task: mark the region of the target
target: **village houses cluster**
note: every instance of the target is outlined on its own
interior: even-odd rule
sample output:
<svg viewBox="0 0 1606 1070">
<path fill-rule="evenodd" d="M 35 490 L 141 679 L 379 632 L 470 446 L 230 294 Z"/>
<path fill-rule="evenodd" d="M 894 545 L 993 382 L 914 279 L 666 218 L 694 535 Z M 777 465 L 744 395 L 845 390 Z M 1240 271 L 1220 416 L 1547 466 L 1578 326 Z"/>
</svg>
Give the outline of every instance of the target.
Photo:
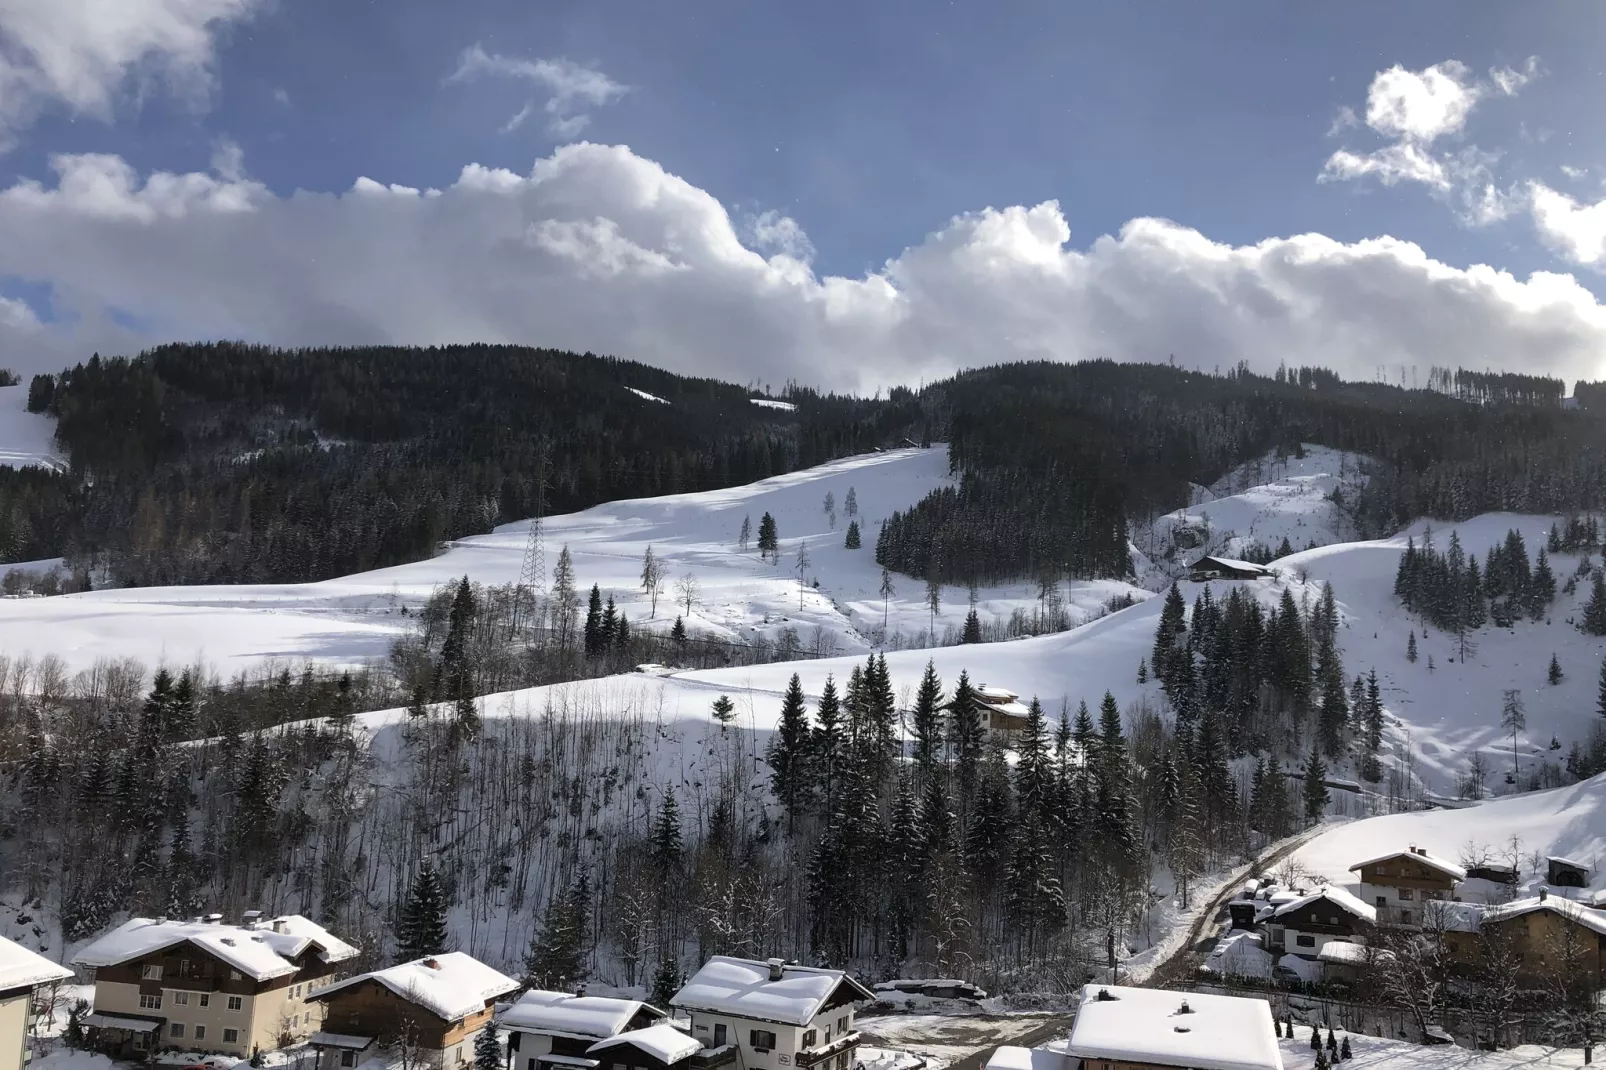
<svg viewBox="0 0 1606 1070">
<path fill-rule="evenodd" d="M 217 914 L 184 919 L 134 918 L 84 946 L 71 962 L 94 987 L 92 1009 L 76 1021 L 87 1046 L 117 1057 L 138 1059 L 162 1050 L 248 1057 L 291 1046 L 313 1053 L 315 1070 L 448 1070 L 473 1064 L 481 1032 L 493 1027 L 505 1035 L 507 1070 L 851 1070 L 860 1067 L 856 1009 L 877 995 L 841 970 L 713 955 L 662 1008 L 634 999 L 532 989 L 461 952 L 446 952 L 377 970 L 347 975 L 360 950 L 299 914 L 266 918 L 253 911 L 230 923 Z M 1357 892 L 1331 884 L 1285 887 L 1255 880 L 1229 906 L 1231 929 L 1207 969 L 1232 973 L 1230 953 L 1257 953 L 1299 981 L 1329 980 L 1362 967 L 1385 931 L 1408 932 L 1434 925 L 1454 956 L 1474 961 L 1476 935 L 1495 927 L 1509 938 L 1523 976 L 1540 977 L 1564 939 L 1583 949 L 1583 970 L 1601 987 L 1606 913 L 1588 892 L 1589 866 L 1554 857 L 1533 895 L 1517 895 L 1515 869 L 1494 865 L 1466 868 L 1412 846 L 1354 864 Z M 1281 1070 L 1276 1030 L 1266 1000 L 1088 984 L 1069 1037 L 1040 1049 L 998 1048 L 989 1070 L 1147 1070 L 1210 1065 L 1235 1070 Z M 74 970 L 0 939 L 0 1070 L 24 1070 L 39 992 L 75 977 Z M 992 693 L 989 702 L 1007 706 L 1008 696 Z"/>
</svg>

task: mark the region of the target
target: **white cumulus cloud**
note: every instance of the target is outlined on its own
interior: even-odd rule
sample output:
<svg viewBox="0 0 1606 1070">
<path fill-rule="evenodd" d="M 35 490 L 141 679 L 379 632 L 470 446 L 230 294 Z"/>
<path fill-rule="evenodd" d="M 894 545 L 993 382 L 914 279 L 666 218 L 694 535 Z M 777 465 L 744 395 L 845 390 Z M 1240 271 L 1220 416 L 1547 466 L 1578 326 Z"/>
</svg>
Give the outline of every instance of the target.
<svg viewBox="0 0 1606 1070">
<path fill-rule="evenodd" d="M 192 102 L 204 100 L 213 83 L 217 31 L 252 14 L 261 0 L 0 0 L 0 147 L 4 147 L 48 105 L 58 104 L 77 114 L 109 121 L 121 95 L 132 89 L 142 95 L 158 89 Z"/>
<path fill-rule="evenodd" d="M 739 224 L 714 196 L 624 147 L 581 143 L 560 148 L 525 173 L 469 165 L 445 190 L 418 190 L 363 178 L 343 194 L 301 192 L 280 197 L 249 179 L 232 153 L 213 174 L 138 174 L 116 156 L 60 156 L 51 182 L 25 181 L 0 192 L 0 273 L 48 286 L 59 317 L 18 328 L 0 315 L 0 363 L 26 371 L 57 367 L 91 351 L 130 351 L 168 338 L 237 337 L 277 344 L 512 342 L 612 353 L 691 373 L 865 390 L 1006 360 L 1165 360 L 1209 368 L 1244 362 L 1267 372 L 1291 357 L 1369 379 L 1378 366 L 1455 364 L 1597 378 L 1606 344 L 1606 310 L 1570 275 L 1542 273 L 1521 278 L 1483 266 L 1461 268 L 1433 260 L 1414 244 L 1385 237 L 1348 244 L 1310 233 L 1233 247 L 1177 223 L 1144 217 L 1078 246 L 1057 202 L 959 214 L 862 277 L 830 275 L 800 257 L 808 235 L 783 215 Z M 161 327 L 161 336 L 132 333 L 118 311 Z"/>
<path fill-rule="evenodd" d="M 530 59 L 488 53 L 477 43 L 461 52 L 457 69 L 448 78 L 448 82 L 461 82 L 483 77 L 499 77 L 532 82 L 548 93 L 544 106 L 550 132 L 559 137 L 574 137 L 589 124 L 589 110 L 612 103 L 629 91 L 629 87 L 617 82 L 601 71 L 562 57 Z M 519 128 L 532 112 L 534 103 L 527 103 L 503 127 L 503 133 Z"/>
<path fill-rule="evenodd" d="M 1458 61 L 1448 60 L 1419 71 L 1409 71 L 1399 64 L 1376 74 L 1370 86 L 1365 116 L 1367 125 L 1382 134 L 1427 143 L 1441 136 L 1461 129 L 1481 94 L 1481 89 L 1472 79 L 1470 70 Z"/>
</svg>

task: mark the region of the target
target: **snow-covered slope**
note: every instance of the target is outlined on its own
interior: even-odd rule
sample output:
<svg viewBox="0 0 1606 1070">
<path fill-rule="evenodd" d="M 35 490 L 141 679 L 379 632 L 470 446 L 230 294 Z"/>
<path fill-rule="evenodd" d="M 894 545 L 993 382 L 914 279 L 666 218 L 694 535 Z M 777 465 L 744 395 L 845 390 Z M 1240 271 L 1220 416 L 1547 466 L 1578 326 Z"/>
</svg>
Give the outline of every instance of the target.
<svg viewBox="0 0 1606 1070">
<path fill-rule="evenodd" d="M 948 480 L 945 448 L 866 454 L 739 488 L 616 502 L 546 521 L 547 569 L 568 544 L 581 588 L 595 584 L 614 596 L 635 627 L 668 628 L 676 613 L 675 581 L 689 574 L 699 587 L 688 622 L 693 630 L 738 640 L 795 629 L 805 649 L 863 652 L 881 628 L 912 639 L 933 625 L 938 635 L 963 623 L 965 591 L 948 587 L 941 615 L 930 618 L 921 582 L 896 576 L 897 592 L 884 607 L 873 549 L 880 522 L 893 511 L 905 509 Z M 391 642 L 410 627 L 401 607 L 418 607 L 437 586 L 467 575 L 475 582 L 506 585 L 518 580 L 529 524 L 518 521 L 487 535 L 459 540 L 433 559 L 312 584 L 148 588 L 99 591 L 48 599 L 0 601 L 0 651 L 59 654 L 75 669 L 107 656 L 138 658 L 146 664 L 208 662 L 228 673 L 270 659 L 349 663 L 386 657 Z M 1071 620 L 1088 620 L 1116 593 L 1145 593 L 1117 580 L 1069 584 Z M 1037 608 L 1035 585 L 983 588 L 978 609 L 985 620 Z M 643 553 L 650 544 L 668 580 L 654 619 L 640 580 Z M 782 550 L 780 564 L 761 562 L 756 549 L 757 525 L 766 511 L 776 519 Z M 862 549 L 845 550 L 845 500 L 851 487 L 858 502 Z M 737 544 L 744 517 L 752 522 L 753 548 L 741 553 Z M 800 578 L 796 563 L 798 543 L 806 541 L 811 562 Z M 834 528 L 822 507 L 828 491 L 838 507 Z"/>
<path fill-rule="evenodd" d="M 1594 866 L 1592 888 L 1606 887 L 1606 873 L 1599 864 L 1606 859 L 1606 774 L 1568 787 L 1498 799 L 1461 809 L 1421 811 L 1379 817 L 1335 825 L 1300 848 L 1294 858 L 1313 875 L 1350 886 L 1358 880 L 1348 867 L 1391 850 L 1416 846 L 1449 861 L 1460 860 L 1469 844 L 1487 850 L 1495 861 L 1518 864 L 1524 885 L 1534 880 L 1534 856 L 1539 857 L 1539 878 L 1544 877 L 1544 857 L 1558 855 Z"/>
<path fill-rule="evenodd" d="M 26 411 L 27 385 L 18 385 L 0 388 L 0 465 L 20 467 L 37 465 L 62 470 L 67 465 L 54 446 L 54 420 L 50 417 Z"/>
<path fill-rule="evenodd" d="M 1273 454 L 1240 466 L 1207 488 L 1195 487 L 1194 504 L 1165 515 L 1134 531 L 1134 542 L 1153 561 L 1173 572 L 1206 554 L 1242 558 L 1261 546 L 1274 553 L 1285 538 L 1296 552 L 1313 544 L 1321 546 L 1353 538 L 1355 534 L 1342 505 L 1366 482 L 1360 457 L 1316 445 L 1305 445 L 1302 457 L 1279 458 Z"/>
</svg>

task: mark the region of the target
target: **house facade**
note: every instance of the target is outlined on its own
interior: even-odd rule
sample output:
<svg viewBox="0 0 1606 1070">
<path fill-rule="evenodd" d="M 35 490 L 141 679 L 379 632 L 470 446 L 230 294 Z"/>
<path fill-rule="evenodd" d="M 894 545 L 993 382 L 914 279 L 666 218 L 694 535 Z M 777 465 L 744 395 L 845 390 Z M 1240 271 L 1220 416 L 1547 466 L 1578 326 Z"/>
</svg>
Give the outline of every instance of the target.
<svg viewBox="0 0 1606 1070">
<path fill-rule="evenodd" d="M 31 1059 L 29 1040 L 32 1030 L 35 995 L 40 989 L 73 977 L 73 971 L 11 941 L 0 936 L 0 1070 L 22 1070 Z"/>
<path fill-rule="evenodd" d="M 622 1049 L 606 1060 L 592 1055 L 593 1046 L 623 1034 L 648 1029 L 664 1018 L 664 1012 L 640 1001 L 532 989 L 499 1016 L 498 1025 L 508 1032 L 509 1070 L 592 1070 L 608 1061 L 634 1066 L 623 1059 L 636 1053 Z"/>
<path fill-rule="evenodd" d="M 1018 693 L 995 685 L 981 684 L 974 689 L 976 706 L 988 734 L 1006 743 L 1012 742 L 1025 727 L 1029 718 L 1029 707 L 1021 702 Z"/>
<path fill-rule="evenodd" d="M 1456 886 L 1468 876 L 1462 867 L 1432 855 L 1425 850 L 1412 845 L 1406 851 L 1398 851 L 1353 865 L 1350 870 L 1359 874 L 1361 900 L 1376 909 L 1378 925 L 1411 928 L 1421 926 L 1425 903 L 1454 901 Z"/>
<path fill-rule="evenodd" d="M 1219 579 L 1237 579 L 1244 580 L 1268 578 L 1273 576 L 1274 572 L 1268 567 L 1246 561 L 1210 556 L 1205 556 L 1190 567 L 1190 580 L 1194 582 L 1206 582 Z"/>
<path fill-rule="evenodd" d="M 1517 974 L 1526 985 L 1544 984 L 1564 969 L 1574 978 L 1587 979 L 1598 990 L 1606 986 L 1606 913 L 1542 891 L 1540 895 L 1477 910 L 1468 917 L 1469 924 L 1456 925 L 1444 934 L 1454 963 L 1462 969 L 1472 969 L 1479 963 L 1481 935 L 1494 933 L 1504 940 L 1518 959 Z"/>
<path fill-rule="evenodd" d="M 1193 1070 L 1204 1066 L 1214 1070 L 1284 1070 L 1270 1009 L 1266 1000 L 1091 984 L 1084 987 L 1078 1011 L 1066 1044 L 1067 1066 L 1083 1070 Z"/>
<path fill-rule="evenodd" d="M 691 1035 L 704 1049 L 693 1065 L 710 1066 L 733 1064 L 740 1070 L 848 1070 L 855 1065 L 860 1033 L 854 1028 L 855 1004 L 873 999 L 875 994 L 843 971 L 800 966 L 775 959 L 760 961 L 715 955 L 685 983 L 670 1003 L 690 1015 Z"/>
<path fill-rule="evenodd" d="M 404 1061 L 411 1066 L 449 1070 L 472 1063 L 474 1039 L 492 1022 L 495 1000 L 518 989 L 518 982 L 460 952 L 451 952 L 359 975 L 314 990 L 308 998 L 325 1005 L 324 1027 L 308 1039 L 318 1053 L 317 1070 L 347 1070 L 372 1063 L 381 1067 Z"/>
<path fill-rule="evenodd" d="M 1376 925 L 1376 909 L 1340 887 L 1328 885 L 1311 894 L 1278 906 L 1265 924 L 1268 949 L 1319 961 L 1323 948 L 1331 942 L 1366 943 Z"/>
<path fill-rule="evenodd" d="M 74 956 L 73 963 L 91 974 L 95 988 L 93 1012 L 85 1018 L 91 1046 L 114 1056 L 136 1057 L 154 1050 L 176 1049 L 245 1056 L 303 1041 L 320 1027 L 323 1008 L 308 998 L 310 989 L 339 975 L 340 964 L 356 956 L 358 950 L 299 914 L 264 920 L 250 911 L 239 925 L 225 925 L 220 914 L 186 920 L 135 918 L 94 941 Z"/>
</svg>

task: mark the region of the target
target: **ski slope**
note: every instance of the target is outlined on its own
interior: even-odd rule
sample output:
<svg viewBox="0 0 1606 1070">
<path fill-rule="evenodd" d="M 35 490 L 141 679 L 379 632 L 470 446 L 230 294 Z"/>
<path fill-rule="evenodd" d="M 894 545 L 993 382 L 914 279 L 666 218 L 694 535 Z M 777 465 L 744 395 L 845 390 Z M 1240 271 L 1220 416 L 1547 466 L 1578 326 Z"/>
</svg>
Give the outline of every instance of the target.
<svg viewBox="0 0 1606 1070">
<path fill-rule="evenodd" d="M 40 466 L 64 471 L 68 464 L 54 446 L 55 423 L 51 417 L 26 411 L 27 385 L 0 387 L 0 465 L 16 467 Z"/>
<path fill-rule="evenodd" d="M 635 627 L 668 630 L 677 612 L 676 581 L 690 574 L 699 586 L 686 622 L 692 631 L 740 641 L 794 629 L 806 651 L 867 652 L 883 630 L 912 642 L 933 626 L 938 637 L 961 625 L 967 608 L 963 589 L 947 588 L 940 616 L 928 613 L 923 582 L 895 576 L 896 593 L 884 606 L 873 548 L 880 523 L 890 512 L 908 508 L 949 479 L 945 448 L 866 454 L 737 488 L 612 503 L 545 521 L 547 571 L 567 544 L 582 592 L 594 584 L 613 597 Z M 268 662 L 360 663 L 385 658 L 393 641 L 411 629 L 403 608 L 418 609 L 436 588 L 465 576 L 491 586 L 517 582 L 528 538 L 527 520 L 457 542 L 432 559 L 317 583 L 113 589 L 46 599 L 0 600 L 0 653 L 55 654 L 76 670 L 104 657 L 134 657 L 149 666 L 204 663 L 227 675 Z M 1090 619 L 1112 595 L 1146 593 L 1116 580 L 1067 584 L 1071 620 Z M 1019 584 L 982 589 L 977 611 L 987 620 L 1037 608 L 1035 585 Z M 641 586 L 642 556 L 649 545 L 665 568 L 666 582 L 655 615 Z M 776 519 L 781 547 L 779 563 L 761 562 L 756 547 L 757 526 L 766 511 Z M 863 548 L 852 552 L 843 546 L 848 519 L 842 511 L 850 487 L 857 497 Z M 744 518 L 752 523 L 751 549 L 741 552 L 737 541 Z M 822 507 L 828 491 L 838 507 L 834 527 Z M 806 544 L 810 564 L 800 572 L 796 566 L 799 544 Z"/>
</svg>

